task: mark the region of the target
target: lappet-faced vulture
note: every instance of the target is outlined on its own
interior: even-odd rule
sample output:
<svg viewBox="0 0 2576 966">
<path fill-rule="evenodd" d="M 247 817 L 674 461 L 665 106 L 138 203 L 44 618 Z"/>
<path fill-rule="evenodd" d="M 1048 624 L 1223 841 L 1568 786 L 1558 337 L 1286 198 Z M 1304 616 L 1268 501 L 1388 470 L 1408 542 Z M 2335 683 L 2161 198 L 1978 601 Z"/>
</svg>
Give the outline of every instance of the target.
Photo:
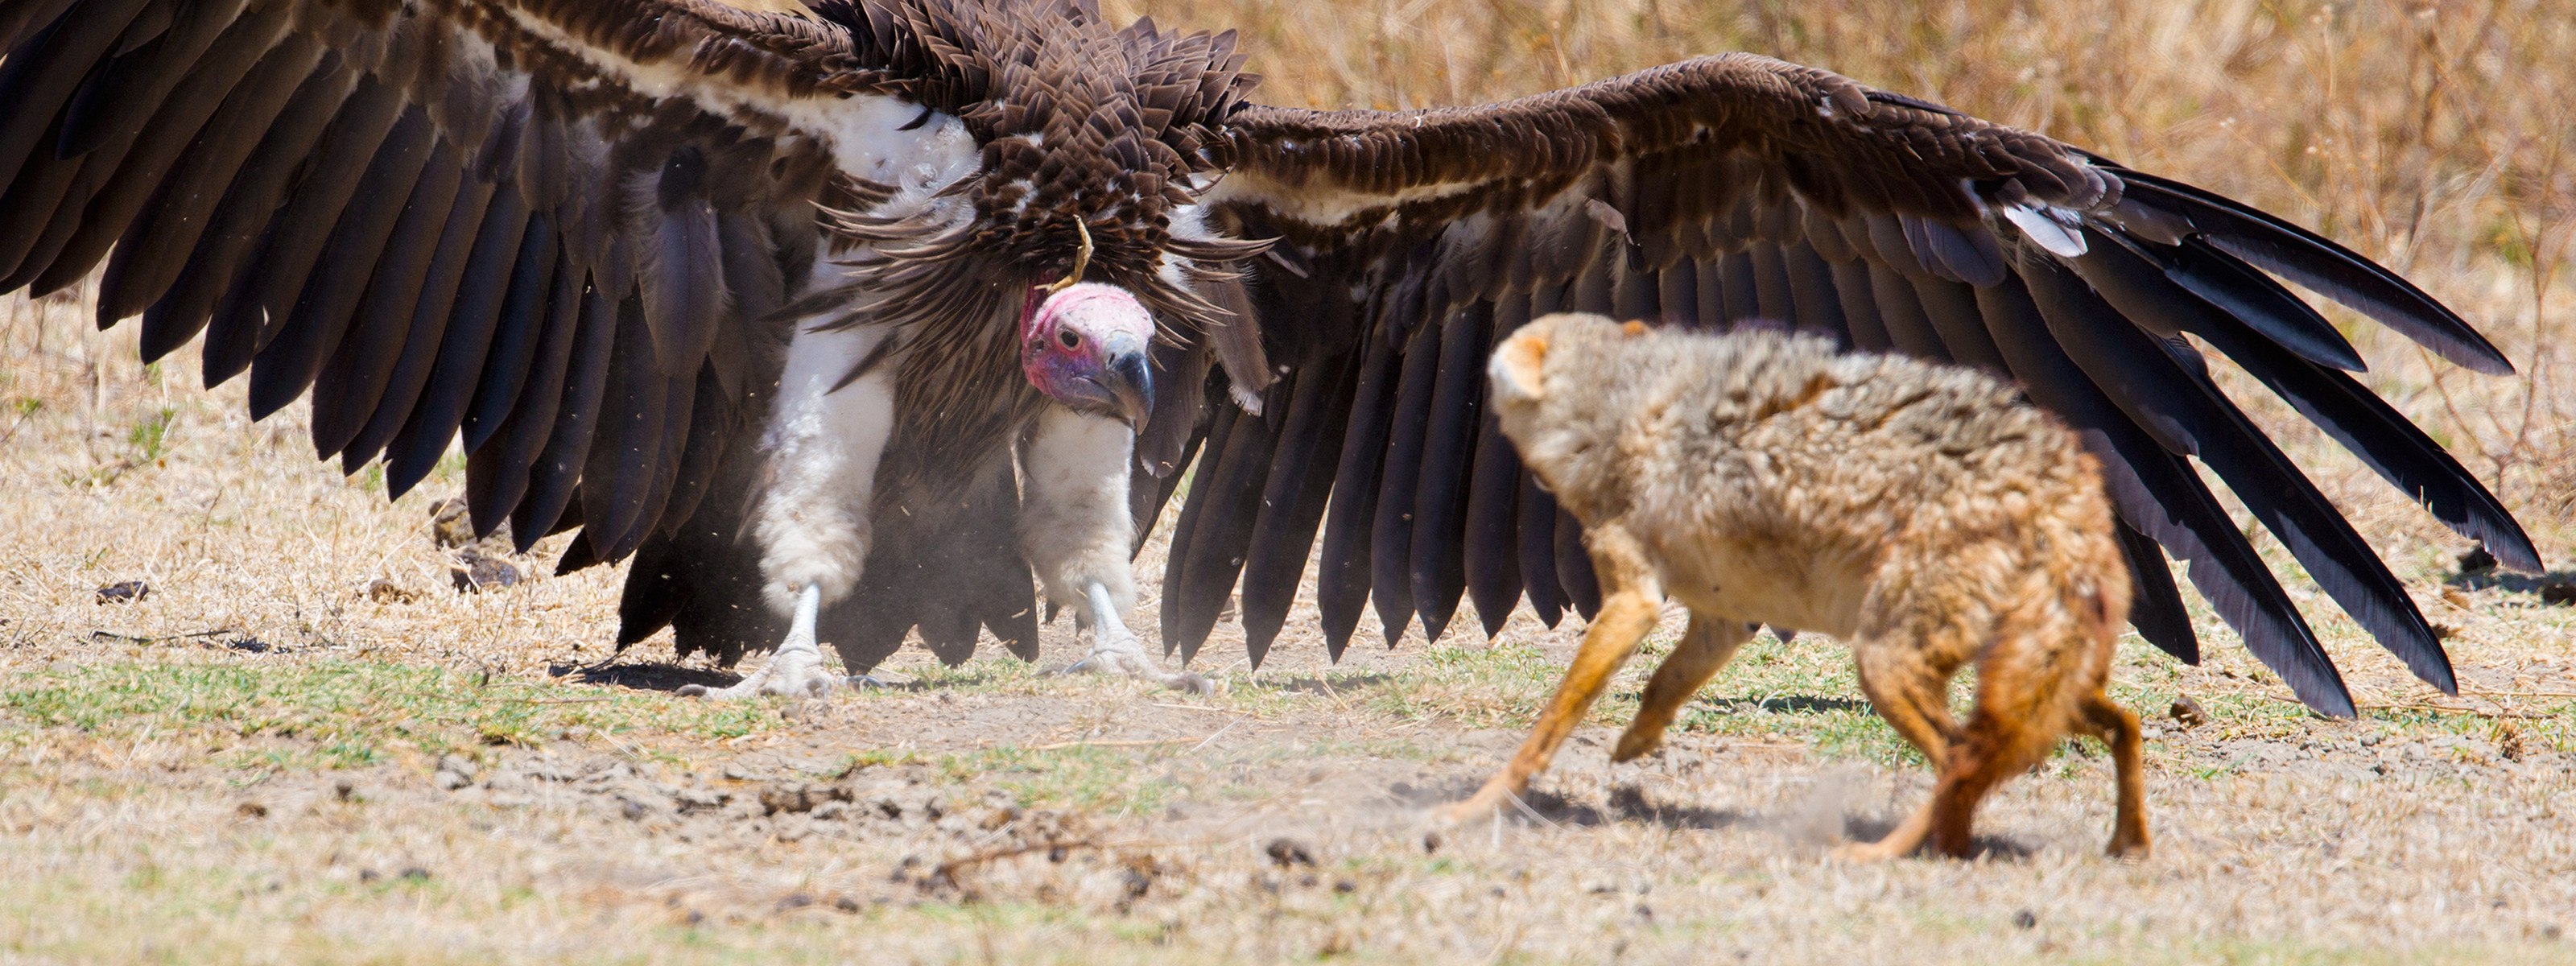
<svg viewBox="0 0 2576 966">
<path fill-rule="evenodd" d="M 1130 553 L 1195 459 L 1164 576 L 1162 641 L 1187 661 L 1236 587 L 1255 662 L 1278 633 L 1318 538 L 1321 618 L 1337 654 L 1371 601 L 1390 640 L 1416 617 L 1437 638 L 1468 595 L 1490 630 L 1523 601 L 1549 622 L 1596 599 L 1578 530 L 1531 481 L 1482 409 L 1482 357 L 1500 332 L 1560 307 L 1702 327 L 1757 321 L 2002 372 L 2075 424 L 2109 471 L 2147 640 L 2188 661 L 2198 650 L 2166 557 L 2311 707 L 2344 715 L 2354 707 L 2315 634 L 2191 465 L 2207 465 L 2341 607 L 2428 683 L 2452 690 L 2449 660 L 2397 579 L 2281 451 L 2215 387 L 2196 340 L 2219 350 L 2445 523 L 2522 570 L 2540 566 L 2523 530 L 2461 465 L 2352 377 L 2356 351 L 2284 282 L 2344 304 L 2475 371 L 2509 373 L 2508 361 L 2458 316 L 2390 270 L 2272 215 L 2055 141 L 1815 70 L 1747 54 L 1708 57 L 1498 105 L 1413 112 L 1291 110 L 1257 105 L 1234 38 L 1108 24 L 1087 0 L 812 0 L 809 9 L 759 13 L 706 0 L 0 0 L 0 290 L 57 291 L 100 267 L 99 322 L 141 316 L 143 352 L 156 358 L 199 338 L 209 384 L 247 373 L 254 416 L 311 394 L 315 449 L 352 470 L 381 457 L 392 493 L 415 486 L 461 435 L 473 523 L 529 542 L 578 526 L 564 568 L 629 559 L 621 641 L 673 626 L 681 653 L 780 649 L 736 694 L 820 686 L 819 633 L 855 672 L 873 667 L 913 629 L 943 658 L 963 659 L 986 627 L 1017 654 L 1034 654 L 1037 587 L 1093 630 L 1090 667 L 1165 677 L 1120 618 L 1135 602 Z"/>
</svg>

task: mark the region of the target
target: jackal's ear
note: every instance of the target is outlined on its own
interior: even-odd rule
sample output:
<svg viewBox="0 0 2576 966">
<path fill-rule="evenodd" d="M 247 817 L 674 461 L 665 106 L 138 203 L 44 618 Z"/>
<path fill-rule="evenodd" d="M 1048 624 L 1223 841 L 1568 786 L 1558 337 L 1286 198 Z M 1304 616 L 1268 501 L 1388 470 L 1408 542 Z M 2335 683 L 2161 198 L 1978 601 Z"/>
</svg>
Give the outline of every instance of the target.
<svg viewBox="0 0 2576 966">
<path fill-rule="evenodd" d="M 1488 377 L 1497 398 L 1536 401 L 1544 396 L 1544 362 L 1549 345 L 1544 326 L 1531 325 L 1510 336 L 1495 351 L 1488 368 Z"/>
</svg>

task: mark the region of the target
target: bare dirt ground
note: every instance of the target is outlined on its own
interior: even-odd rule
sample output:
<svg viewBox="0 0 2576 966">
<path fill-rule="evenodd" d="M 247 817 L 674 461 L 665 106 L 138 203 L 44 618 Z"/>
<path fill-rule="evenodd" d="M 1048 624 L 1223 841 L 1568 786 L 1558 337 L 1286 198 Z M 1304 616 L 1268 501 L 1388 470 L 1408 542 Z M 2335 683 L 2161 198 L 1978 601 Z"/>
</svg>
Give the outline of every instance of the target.
<svg viewBox="0 0 2576 966">
<path fill-rule="evenodd" d="M 1395 105 L 1511 93 L 1711 49 L 1772 50 L 2098 145 L 2336 230 L 2367 254 L 2395 259 L 2492 334 L 2527 375 L 2510 381 L 2444 373 L 2408 344 L 2335 314 L 2375 367 L 2364 378 L 2496 485 L 2561 572 L 2549 578 L 2462 571 L 2460 542 L 2255 389 L 2238 394 L 2389 559 L 2451 646 L 2463 693 L 2444 697 L 2408 677 L 2259 538 L 2341 663 L 2366 713 L 2354 722 L 2307 715 L 2204 609 L 2194 613 L 2210 657 L 2189 668 L 2126 640 L 2113 694 L 2149 718 L 2150 860 L 2106 861 L 2111 772 L 2095 745 L 2072 747 L 1988 800 L 1981 859 L 1849 867 L 1826 858 L 1832 843 L 1881 832 L 1926 794 L 1928 773 L 1861 704 L 1843 651 L 1828 639 L 1758 640 L 1698 699 L 1660 756 L 1612 767 L 1604 745 L 1634 706 L 1641 660 L 1541 783 L 1528 814 L 1437 831 L 1424 807 L 1465 793 L 1511 751 L 1570 653 L 1580 621 L 1382 648 L 1366 639 L 1333 664 L 1307 611 L 1256 676 L 1225 629 L 1198 659 L 1226 688 L 1199 698 L 1114 679 L 1050 677 L 998 653 L 949 669 L 911 650 L 884 669 L 894 686 L 803 702 L 691 703 L 668 689 L 731 674 L 671 661 L 666 637 L 611 655 L 618 567 L 551 576 L 561 538 L 509 563 L 523 579 L 474 594 L 455 590 L 456 552 L 432 541 L 433 502 L 461 488 L 460 460 L 397 502 L 372 470 L 347 477 L 310 459 L 302 407 L 251 425 L 238 386 L 199 390 L 192 347 L 151 368 L 136 362 L 132 328 L 95 333 L 81 297 L 0 303 L 0 962 L 478 962 L 509 961 L 1205 962 L 2576 961 L 2576 591 L 2576 434 L 2575 331 L 2560 281 L 2571 188 L 2554 160 L 2576 62 L 2565 17 L 2506 3 L 2427 19 L 2209 2 L 2179 27 L 2148 3 L 1940 4 L 1901 40 L 1862 30 L 1887 4 L 1819 2 L 1798 13 L 1697 14 L 1657 4 L 1414 3 L 1358 7 L 1340 20 L 1266 2 L 1152 4 L 1165 22 L 1250 25 L 1282 101 Z M 1048 629 L 1047 662 L 1080 653 L 1067 621 Z M 2189 65 L 2225 64 L 2226 94 Z M 1146 616 L 1163 560 L 1148 546 Z M 2166 710 L 2186 696 L 2204 712 L 2188 724 Z M 2387 133 L 2438 113 L 2435 134 Z"/>
<path fill-rule="evenodd" d="M 1573 647 L 1576 623 L 1550 631 L 1521 616 L 1497 640 L 1356 647 L 1334 666 L 1306 622 L 1255 677 L 1221 638 L 1201 658 L 1228 689 L 1201 699 L 1118 680 L 1049 677 L 1004 656 L 947 669 L 909 652 L 884 674 L 898 686 L 811 701 L 712 706 L 667 696 L 678 683 L 730 679 L 712 668 L 672 665 L 661 641 L 610 658 L 615 571 L 548 577 L 549 544 L 512 587 L 463 594 L 432 534 L 431 492 L 387 504 L 377 483 L 310 463 L 296 417 L 245 426 L 236 390 L 201 393 L 167 370 L 143 372 L 119 334 L 80 335 L 67 304 L 13 305 L 13 388 L 48 387 L 12 426 L 0 477 L 0 698 L 0 956 L 31 961 L 721 961 L 739 959 L 1048 962 L 1267 960 L 1708 962 L 1849 959 L 2576 960 L 2575 609 L 2545 603 L 2541 581 L 2459 575 L 2443 541 L 2389 543 L 2427 612 L 2450 630 L 2464 695 L 2447 699 L 2414 682 L 2343 620 L 2314 609 L 2369 711 L 2352 723 L 2309 717 L 2203 613 L 2211 659 L 2189 669 L 2129 642 L 2114 694 L 2156 721 L 2149 756 L 2155 858 L 2130 866 L 2097 857 L 2109 819 L 2110 770 L 2088 744 L 2005 788 L 1982 815 L 1986 857 L 1855 869 L 1825 858 L 1832 842 L 1880 833 L 1927 791 L 1928 776 L 1858 700 L 1840 647 L 1815 637 L 1757 643 L 1694 706 L 1668 752 L 1636 766 L 1606 764 L 1607 727 L 1582 731 L 1526 816 L 1434 834 L 1423 807 L 1462 794 L 1509 753 Z M 1640 682 L 1631 676 L 1595 721 L 1624 721 Z M 2211 719 L 2188 729 L 2161 711 L 2188 694 Z M 138 600 L 101 602 L 100 588 L 131 580 L 151 588 Z M 1053 661 L 1079 651 L 1061 624 L 1045 641 Z M 2575 553 L 2562 527 L 2543 538 L 2552 560 Z"/>
</svg>

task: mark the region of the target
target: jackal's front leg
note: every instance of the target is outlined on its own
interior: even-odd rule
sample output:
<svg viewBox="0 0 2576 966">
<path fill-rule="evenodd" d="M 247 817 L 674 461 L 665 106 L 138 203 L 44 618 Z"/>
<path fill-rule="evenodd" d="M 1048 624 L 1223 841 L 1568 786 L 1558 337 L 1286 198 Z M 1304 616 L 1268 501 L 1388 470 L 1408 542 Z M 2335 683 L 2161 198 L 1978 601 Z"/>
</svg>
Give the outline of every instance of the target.
<svg viewBox="0 0 2576 966">
<path fill-rule="evenodd" d="M 1717 672 L 1752 635 L 1755 625 L 1694 610 L 1681 641 L 1657 668 L 1646 687 L 1639 712 L 1616 745 L 1610 760 L 1623 763 L 1655 750 L 1680 708 Z"/>
<path fill-rule="evenodd" d="M 1471 797 L 1444 809 L 1441 817 L 1454 823 L 1483 817 L 1525 792 L 1532 777 L 1546 768 L 1560 745 L 1656 622 L 1660 608 L 1661 586 L 1639 543 L 1613 524 L 1588 531 L 1586 538 L 1604 594 L 1602 609 L 1591 623 L 1573 663 L 1532 732 L 1510 763 Z"/>
</svg>

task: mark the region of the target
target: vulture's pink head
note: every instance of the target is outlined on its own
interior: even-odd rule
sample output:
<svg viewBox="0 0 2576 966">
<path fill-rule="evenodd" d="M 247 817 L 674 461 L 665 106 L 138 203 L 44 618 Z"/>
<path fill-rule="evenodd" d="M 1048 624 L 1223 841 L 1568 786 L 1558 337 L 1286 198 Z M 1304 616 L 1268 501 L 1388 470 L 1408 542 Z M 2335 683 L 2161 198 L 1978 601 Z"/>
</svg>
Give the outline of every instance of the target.
<svg viewBox="0 0 2576 966">
<path fill-rule="evenodd" d="M 1080 283 L 1049 293 L 1044 287 L 1031 290 L 1021 322 L 1021 353 L 1025 376 L 1041 393 L 1078 411 L 1120 418 L 1141 429 L 1152 405 L 1153 393 L 1147 355 L 1154 329 L 1152 316 L 1136 298 L 1123 289 L 1098 283 Z"/>
</svg>

